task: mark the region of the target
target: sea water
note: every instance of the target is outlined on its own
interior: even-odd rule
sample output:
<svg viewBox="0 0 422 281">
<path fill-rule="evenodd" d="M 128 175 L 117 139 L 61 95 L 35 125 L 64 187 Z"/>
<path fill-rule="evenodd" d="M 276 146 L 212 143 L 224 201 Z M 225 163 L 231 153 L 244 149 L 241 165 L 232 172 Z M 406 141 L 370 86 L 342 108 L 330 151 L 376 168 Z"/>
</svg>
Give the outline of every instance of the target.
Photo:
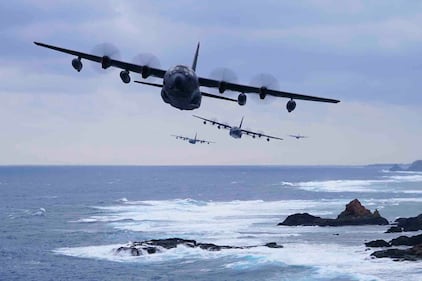
<svg viewBox="0 0 422 281">
<path fill-rule="evenodd" d="M 422 280 L 422 262 L 397 262 L 390 259 L 373 259 L 370 255 L 374 250 L 366 249 L 364 242 L 376 239 L 390 240 L 400 234 L 384 234 L 388 226 L 298 227 L 276 226 L 290 214 L 304 212 L 334 219 L 352 199 L 358 198 L 366 208 L 378 211 L 391 222 L 398 217 L 409 217 L 422 213 L 422 173 L 389 172 L 380 166 L 326 167 L 248 166 L 186 166 L 164 167 L 124 166 L 82 166 L 44 167 L 18 166 L 14 167 L 0 167 L 0 280 Z M 214 252 L 181 246 L 161 253 L 136 257 L 114 253 L 115 249 L 130 242 L 174 237 L 193 239 L 199 242 L 236 246 L 259 246 L 254 248 L 225 250 Z M 267 242 L 275 242 L 284 246 L 280 249 L 262 247 Z M 407 235 L 416 235 L 422 232 L 414 232 Z"/>
</svg>

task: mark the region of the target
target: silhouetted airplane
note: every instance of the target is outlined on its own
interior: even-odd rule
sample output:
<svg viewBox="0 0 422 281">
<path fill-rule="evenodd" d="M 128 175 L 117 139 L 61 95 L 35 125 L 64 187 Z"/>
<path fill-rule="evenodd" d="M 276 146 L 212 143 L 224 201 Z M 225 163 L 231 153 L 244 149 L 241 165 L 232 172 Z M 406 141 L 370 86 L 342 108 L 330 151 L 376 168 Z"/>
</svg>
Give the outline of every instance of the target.
<svg viewBox="0 0 422 281">
<path fill-rule="evenodd" d="M 195 137 L 194 138 L 184 137 L 186 136 L 174 135 L 170 135 L 173 136 L 177 139 L 186 140 L 190 143 L 192 144 L 196 144 L 197 142 L 201 143 L 205 143 L 210 144 L 210 143 L 214 143 L 216 142 L 205 140 L 197 139 L 197 133 L 195 133 Z"/>
<path fill-rule="evenodd" d="M 299 135 L 288 135 L 291 137 L 298 139 L 305 138 L 309 138 L 306 136 L 301 135 L 297 134 Z"/>
<path fill-rule="evenodd" d="M 217 125 L 217 128 L 229 129 L 229 135 L 233 137 L 233 138 L 240 139 L 243 134 L 249 135 L 253 138 L 259 137 L 257 138 L 265 137 L 268 142 L 271 139 L 284 140 L 281 138 L 272 136 L 264 134 L 264 133 L 255 132 L 248 130 L 242 129 L 243 117 L 242 118 L 240 123 L 238 127 L 236 126 L 232 126 L 212 120 L 208 119 L 195 115 L 193 115 L 193 116 L 202 120 L 205 125 L 208 121 L 211 125 Z"/>
<path fill-rule="evenodd" d="M 72 55 L 77 56 L 72 61 L 72 66 L 79 72 L 83 67 L 81 59 L 84 59 L 100 63 L 103 69 L 111 67 L 116 67 L 122 69 L 120 73 L 121 80 L 125 83 L 131 82 L 130 72 L 139 73 L 145 79 L 151 76 L 163 79 L 162 84 L 139 81 L 134 81 L 139 83 L 162 88 L 161 95 L 163 101 L 181 110 L 192 110 L 200 107 L 202 96 L 214 98 L 236 102 L 240 105 L 245 105 L 247 98 L 246 93 L 258 94 L 261 100 L 268 95 L 277 97 L 290 98 L 286 105 L 288 112 L 292 112 L 296 106 L 295 99 L 321 102 L 338 103 L 339 100 L 325 98 L 287 92 L 270 89 L 264 86 L 260 87 L 238 84 L 222 80 L 218 80 L 200 77 L 196 73 L 196 69 L 199 51 L 199 42 L 196 50 L 193 62 L 191 67 L 183 65 L 177 65 L 167 70 L 156 68 L 146 64 L 144 65 L 126 62 L 114 59 L 109 56 L 105 55 L 100 56 L 96 55 L 63 48 L 38 42 L 33 42 L 37 45 Z M 217 88 L 222 95 L 227 90 L 235 91 L 240 93 L 237 99 L 206 93 L 200 90 L 201 86 L 213 88 Z"/>
</svg>

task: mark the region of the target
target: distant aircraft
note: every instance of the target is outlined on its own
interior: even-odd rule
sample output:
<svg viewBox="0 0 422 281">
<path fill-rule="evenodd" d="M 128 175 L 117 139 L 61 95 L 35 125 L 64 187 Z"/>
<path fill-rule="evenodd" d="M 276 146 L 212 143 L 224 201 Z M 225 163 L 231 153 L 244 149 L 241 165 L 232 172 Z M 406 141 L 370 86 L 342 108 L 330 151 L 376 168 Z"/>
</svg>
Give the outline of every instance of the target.
<svg viewBox="0 0 422 281">
<path fill-rule="evenodd" d="M 305 138 L 309 138 L 306 136 L 301 135 L 297 134 L 299 135 L 288 135 L 291 137 L 298 139 Z"/>
<path fill-rule="evenodd" d="M 191 144 L 196 144 L 197 142 L 201 143 L 205 143 L 210 144 L 210 143 L 214 143 L 216 142 L 205 140 L 197 139 L 197 133 L 195 133 L 195 137 L 194 138 L 184 137 L 186 136 L 174 135 L 170 135 L 176 138 L 177 139 L 186 140 Z"/>
<path fill-rule="evenodd" d="M 125 83 L 131 82 L 130 72 L 139 73 L 144 80 L 150 76 L 164 79 L 161 83 L 154 83 L 139 81 L 134 82 L 161 88 L 161 96 L 164 102 L 172 106 L 181 110 L 193 110 L 200 107 L 202 96 L 236 102 L 240 105 L 245 105 L 247 98 L 246 93 L 258 94 L 261 100 L 268 95 L 277 97 L 290 98 L 286 105 L 288 112 L 292 112 L 296 107 L 295 99 L 321 102 L 338 103 L 339 100 L 286 92 L 270 89 L 264 86 L 260 87 L 238 84 L 222 80 L 218 80 L 200 77 L 196 73 L 196 69 L 199 51 L 199 43 L 198 43 L 193 62 L 191 67 L 183 65 L 177 65 L 167 70 L 156 68 L 146 64 L 144 65 L 126 62 L 114 59 L 107 55 L 99 56 L 54 46 L 38 42 L 34 42 L 36 45 L 72 55 L 77 56 L 72 61 L 72 65 L 79 73 L 83 67 L 81 59 L 84 59 L 100 63 L 103 69 L 114 67 L 122 69 L 120 73 L 120 78 Z M 200 90 L 200 86 L 212 88 L 218 88 L 220 94 L 222 94 L 227 90 L 235 91 L 240 93 L 237 99 L 206 93 Z"/>
<path fill-rule="evenodd" d="M 222 123 L 216 122 L 218 121 L 208 119 L 195 115 L 193 115 L 193 116 L 202 120 L 205 125 L 208 121 L 211 125 L 217 125 L 217 128 L 229 129 L 229 135 L 234 138 L 239 139 L 241 138 L 243 134 L 249 135 L 253 138 L 259 137 L 257 138 L 265 137 L 268 142 L 271 139 L 284 140 L 281 138 L 272 136 L 257 132 L 255 132 L 248 130 L 242 129 L 243 117 L 242 118 L 240 123 L 238 127 L 236 126 L 232 126 Z"/>
</svg>

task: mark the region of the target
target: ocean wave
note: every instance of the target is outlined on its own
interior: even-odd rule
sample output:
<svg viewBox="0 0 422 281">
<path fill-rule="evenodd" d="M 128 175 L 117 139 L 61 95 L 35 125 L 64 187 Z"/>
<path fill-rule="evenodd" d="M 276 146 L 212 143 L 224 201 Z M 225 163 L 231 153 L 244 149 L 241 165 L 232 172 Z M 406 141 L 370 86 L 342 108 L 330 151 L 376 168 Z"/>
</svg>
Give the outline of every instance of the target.
<svg viewBox="0 0 422 281">
<path fill-rule="evenodd" d="M 308 191 L 323 192 L 361 192 L 365 193 L 372 192 L 392 192 L 396 191 L 395 187 L 389 185 L 389 184 L 422 182 L 422 175 L 418 174 L 412 174 L 410 175 L 397 175 L 383 176 L 382 179 L 360 180 L 337 180 L 315 181 L 293 182 L 280 182 L 281 186 L 296 187 L 300 189 Z M 406 190 L 404 189 L 398 192 L 406 192 Z"/>
</svg>

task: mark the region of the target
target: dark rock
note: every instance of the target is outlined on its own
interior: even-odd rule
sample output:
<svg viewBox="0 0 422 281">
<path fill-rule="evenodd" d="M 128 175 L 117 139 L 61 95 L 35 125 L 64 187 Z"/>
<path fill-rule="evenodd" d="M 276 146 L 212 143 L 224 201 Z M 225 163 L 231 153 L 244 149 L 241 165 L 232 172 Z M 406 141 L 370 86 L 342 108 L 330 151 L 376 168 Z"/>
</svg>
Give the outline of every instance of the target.
<svg viewBox="0 0 422 281">
<path fill-rule="evenodd" d="M 274 242 L 269 242 L 271 243 L 266 243 L 264 246 L 271 248 L 283 248 L 283 247 L 282 245 L 278 245 L 278 244 Z"/>
<path fill-rule="evenodd" d="M 384 240 L 378 239 L 380 240 L 376 240 L 365 243 L 365 246 L 370 247 L 391 247 L 390 243 L 389 243 Z"/>
<path fill-rule="evenodd" d="M 403 171 L 404 169 L 397 164 L 395 164 L 388 170 L 391 171 Z"/>
<path fill-rule="evenodd" d="M 393 226 L 389 228 L 385 233 L 398 233 L 403 231 L 403 228 L 401 227 L 395 226 Z"/>
<path fill-rule="evenodd" d="M 419 244 L 412 247 L 413 248 L 403 249 L 391 249 L 376 251 L 370 255 L 378 258 L 392 258 L 398 260 L 405 260 L 412 261 L 421 260 L 422 258 L 422 244 Z"/>
<path fill-rule="evenodd" d="M 410 171 L 422 171 L 422 160 L 418 160 L 416 161 L 415 161 L 409 166 L 407 170 Z"/>
<path fill-rule="evenodd" d="M 396 226 L 391 227 L 387 232 L 393 232 L 399 228 L 403 231 L 415 231 L 422 230 L 422 214 L 419 215 L 415 217 L 403 218 L 399 218 L 395 220 Z"/>
<path fill-rule="evenodd" d="M 308 226 L 312 226 L 317 224 L 321 222 L 319 221 L 323 218 L 311 215 L 308 213 L 298 213 L 296 214 L 290 215 L 282 222 L 277 225 L 295 226 L 299 225 Z"/>
<path fill-rule="evenodd" d="M 346 207 L 344 211 L 338 215 L 336 219 L 323 218 L 316 216 L 311 215 L 307 213 L 301 213 L 290 215 L 282 222 L 277 225 L 291 226 L 295 226 L 299 225 L 306 226 L 334 226 L 357 225 L 387 225 L 388 221 L 379 214 L 378 209 L 373 213 L 369 210 L 362 206 L 358 199 L 354 199 L 346 205 Z"/>
<path fill-rule="evenodd" d="M 175 248 L 180 245 L 193 248 L 198 248 L 209 251 L 220 251 L 226 249 L 244 249 L 258 246 L 247 246 L 243 247 L 222 245 L 217 245 L 210 243 L 198 243 L 194 240 L 189 240 L 178 238 L 170 238 L 168 239 L 164 239 L 150 240 L 138 242 L 133 242 L 126 246 L 119 247 L 114 251 L 117 253 L 128 253 L 133 256 L 138 256 L 148 254 L 153 254 L 162 252 L 164 250 Z M 271 242 L 263 245 L 270 248 L 282 248 L 284 247 L 274 242 Z"/>
<path fill-rule="evenodd" d="M 420 244 L 422 244 L 422 234 L 414 236 L 409 237 L 407 236 L 401 236 L 390 241 L 390 244 L 394 246 L 414 246 Z"/>
</svg>

